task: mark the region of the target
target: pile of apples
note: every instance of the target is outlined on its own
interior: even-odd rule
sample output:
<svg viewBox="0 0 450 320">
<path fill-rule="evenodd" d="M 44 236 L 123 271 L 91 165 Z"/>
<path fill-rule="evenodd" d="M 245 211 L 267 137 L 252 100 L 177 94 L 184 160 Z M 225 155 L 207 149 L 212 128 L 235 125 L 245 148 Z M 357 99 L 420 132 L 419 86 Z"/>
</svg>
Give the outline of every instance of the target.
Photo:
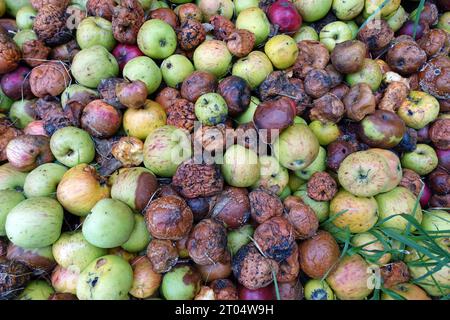
<svg viewBox="0 0 450 320">
<path fill-rule="evenodd" d="M 0 275 L 0 299 L 63 300 L 189 299 L 204 300 L 272 300 L 440 299 L 450 295 L 450 6 L 447 0 L 427 0 L 422 8 L 418 1 L 384 0 L 171 0 L 0 0 Z M 196 146 L 214 161 L 197 160 Z M 256 132 L 254 142 L 246 134 Z"/>
</svg>

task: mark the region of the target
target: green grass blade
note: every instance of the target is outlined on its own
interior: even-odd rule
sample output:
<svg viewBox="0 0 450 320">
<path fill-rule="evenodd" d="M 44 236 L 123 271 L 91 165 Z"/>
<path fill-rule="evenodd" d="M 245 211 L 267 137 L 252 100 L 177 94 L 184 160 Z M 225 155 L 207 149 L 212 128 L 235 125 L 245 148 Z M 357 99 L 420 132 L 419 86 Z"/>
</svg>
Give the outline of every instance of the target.
<svg viewBox="0 0 450 320">
<path fill-rule="evenodd" d="M 425 0 L 421 0 L 417 9 L 417 12 L 415 17 L 413 33 L 413 38 L 416 39 L 417 30 L 420 19 L 420 16 L 424 8 Z"/>
</svg>

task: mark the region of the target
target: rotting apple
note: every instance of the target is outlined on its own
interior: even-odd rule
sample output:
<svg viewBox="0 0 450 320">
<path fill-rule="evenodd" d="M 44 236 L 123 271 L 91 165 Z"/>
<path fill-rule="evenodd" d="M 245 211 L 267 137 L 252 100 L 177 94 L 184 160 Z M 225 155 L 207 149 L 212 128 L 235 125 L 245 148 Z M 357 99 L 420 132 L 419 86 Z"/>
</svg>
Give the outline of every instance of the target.
<svg viewBox="0 0 450 320">
<path fill-rule="evenodd" d="M 402 102 L 397 111 L 397 113 L 403 120 L 407 126 L 416 129 L 420 129 L 424 127 L 435 120 L 438 116 L 440 108 L 438 100 L 429 94 L 421 91 L 411 91 L 406 99 Z"/>
<path fill-rule="evenodd" d="M 132 59 L 126 64 L 123 70 L 123 75 L 127 80 L 134 81 L 139 80 L 145 83 L 147 87 L 148 94 L 152 94 L 157 90 L 160 85 L 162 81 L 162 75 L 160 70 L 156 63 L 150 58 L 145 56 L 141 56 Z"/>
<path fill-rule="evenodd" d="M 288 184 L 289 180 L 289 174 L 287 169 L 281 166 L 276 158 L 272 156 L 259 156 L 260 170 L 260 178 L 252 188 L 262 187 L 268 190 L 270 190 L 279 196 Z"/>
<path fill-rule="evenodd" d="M 361 140 L 370 146 L 375 147 L 389 149 L 394 147 L 399 144 L 405 134 L 406 128 L 404 121 L 395 113 L 387 110 L 377 110 L 372 114 L 368 115 L 359 123 L 359 136 Z"/>
<path fill-rule="evenodd" d="M 268 37 L 270 33 L 270 23 L 264 11 L 257 7 L 250 7 L 240 12 L 237 17 L 236 22 L 236 28 L 240 29 L 244 29 L 249 31 L 255 34 L 256 39 L 255 46 L 257 46 L 265 41 Z"/>
<path fill-rule="evenodd" d="M 137 57 L 145 55 L 140 50 L 138 46 L 134 45 L 126 44 L 119 44 L 113 49 L 112 53 L 116 59 L 119 65 L 119 69 L 122 71 L 127 63 L 131 60 Z"/>
<path fill-rule="evenodd" d="M 228 113 L 228 107 L 226 102 L 223 97 L 216 93 L 206 93 L 198 98 L 195 104 L 195 114 L 198 120 L 202 122 L 205 125 L 213 126 L 222 123 L 226 120 Z"/>
</svg>

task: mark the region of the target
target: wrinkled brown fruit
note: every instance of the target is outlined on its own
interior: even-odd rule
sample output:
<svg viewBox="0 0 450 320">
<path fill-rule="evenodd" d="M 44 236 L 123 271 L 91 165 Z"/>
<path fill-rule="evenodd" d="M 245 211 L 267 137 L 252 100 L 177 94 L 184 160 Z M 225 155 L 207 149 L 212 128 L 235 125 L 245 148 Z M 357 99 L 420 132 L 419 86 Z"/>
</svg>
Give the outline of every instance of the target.
<svg viewBox="0 0 450 320">
<path fill-rule="evenodd" d="M 149 244 L 147 248 L 147 256 L 152 263 L 153 269 L 156 273 L 163 273 L 167 272 L 177 263 L 178 259 L 178 253 L 177 249 L 175 245 L 172 241 L 168 240 L 163 240 L 153 239 Z"/>
<path fill-rule="evenodd" d="M 363 66 L 367 53 L 367 49 L 366 45 L 362 42 L 357 40 L 350 40 L 340 43 L 338 43 L 331 54 L 331 62 L 338 72 L 346 74 L 358 72 Z"/>
<path fill-rule="evenodd" d="M 219 84 L 217 93 L 218 93 L 224 98 L 226 102 L 228 107 L 229 115 L 234 117 L 247 110 L 251 100 L 251 89 L 248 84 L 245 80 L 239 77 L 235 76 L 229 76 L 221 81 Z"/>
<path fill-rule="evenodd" d="M 218 221 L 222 222 L 227 228 L 236 229 L 240 227 L 246 223 L 250 216 L 250 203 L 248 195 L 248 191 L 244 188 L 229 187 L 225 187 L 224 191 L 218 196 L 215 204 L 211 212 L 211 217 Z"/>
<path fill-rule="evenodd" d="M 178 29 L 177 35 L 178 39 L 178 45 L 184 50 L 189 51 L 194 49 L 198 46 L 205 40 L 206 36 L 206 32 L 202 24 L 195 20 L 190 19 L 182 23 Z"/>
<path fill-rule="evenodd" d="M 197 119 L 195 115 L 195 105 L 191 102 L 185 99 L 176 99 L 171 105 L 167 112 L 167 124 L 175 126 L 175 127 L 187 130 L 188 132 L 192 132 L 195 126 L 195 122 Z"/>
<path fill-rule="evenodd" d="M 170 110 L 172 106 L 177 100 L 182 98 L 179 90 L 170 87 L 166 87 L 159 92 L 155 99 L 155 101 L 163 107 L 166 112 L 166 113 Z"/>
<path fill-rule="evenodd" d="M 213 27 L 213 31 L 214 37 L 215 39 L 223 41 L 229 38 L 230 35 L 235 31 L 235 27 L 233 23 L 228 19 L 221 15 L 216 15 L 212 17 L 211 18 L 209 22 Z"/>
<path fill-rule="evenodd" d="M 439 29 L 432 29 L 422 37 L 417 42 L 421 48 L 425 51 L 428 57 L 431 57 L 438 54 L 448 54 L 450 49 L 450 39 L 449 35 L 446 31 Z"/>
<path fill-rule="evenodd" d="M 295 242 L 291 255 L 288 257 L 283 261 L 279 263 L 279 271 L 277 274 L 277 281 L 281 283 L 284 283 L 291 282 L 297 279 L 300 269 L 298 258 L 298 246 Z"/>
<path fill-rule="evenodd" d="M 256 39 L 255 35 L 251 32 L 247 30 L 243 29 L 235 29 L 228 37 L 226 40 L 227 44 L 227 47 L 231 54 L 239 58 L 247 56 L 253 49 Z"/>
<path fill-rule="evenodd" d="M 378 109 L 396 112 L 401 104 L 407 97 L 410 91 L 408 86 L 402 82 L 394 81 L 388 85 L 384 92 L 382 99 L 378 105 Z"/>
<path fill-rule="evenodd" d="M 386 61 L 391 68 L 402 75 L 410 75 L 418 71 L 427 60 L 427 56 L 425 51 L 421 49 L 415 41 L 406 39 L 402 40 L 396 43 L 391 47 L 389 49 L 386 57 Z"/>
<path fill-rule="evenodd" d="M 0 161 L 2 162 L 6 160 L 7 160 L 6 151 L 6 147 L 11 140 L 21 135 L 22 134 L 21 130 L 18 129 L 14 127 L 12 123 L 6 118 L 0 118 Z"/>
<path fill-rule="evenodd" d="M 299 52 L 297 59 L 292 69 L 294 72 L 294 76 L 304 79 L 309 72 L 314 69 L 325 69 L 330 59 L 330 55 L 328 50 L 323 44 L 318 41 L 310 40 L 304 40 L 297 43 L 298 48 Z"/>
<path fill-rule="evenodd" d="M 127 82 L 118 83 L 115 88 L 117 98 L 121 104 L 127 107 L 136 109 L 142 107 L 145 103 L 147 101 L 148 91 L 145 83 L 139 80 L 137 80 L 129 83 Z"/>
<path fill-rule="evenodd" d="M 12 71 L 17 68 L 19 61 L 21 58 L 21 52 L 16 43 L 9 38 L 6 32 L 0 31 L 0 74 L 4 74 Z"/>
<path fill-rule="evenodd" d="M 327 148 L 327 167 L 336 172 L 337 172 L 343 160 L 350 154 L 356 151 L 354 145 L 346 141 L 333 141 Z"/>
<path fill-rule="evenodd" d="M 429 130 L 429 137 L 433 143 L 436 147 L 443 150 L 450 149 L 450 119 L 437 119 L 431 126 Z"/>
<path fill-rule="evenodd" d="M 251 209 L 251 216 L 253 220 L 260 224 L 268 220 L 273 217 L 277 216 L 281 216 L 283 213 L 283 205 L 281 201 L 277 195 L 267 190 L 263 189 L 258 189 L 250 192 L 249 197 Z"/>
<path fill-rule="evenodd" d="M 238 293 L 236 288 L 232 281 L 228 279 L 217 279 L 219 280 L 214 280 L 210 285 L 214 292 L 217 300 L 238 300 Z"/>
<path fill-rule="evenodd" d="M 345 110 L 344 104 L 342 102 L 337 96 L 331 93 L 328 93 L 320 98 L 315 100 L 313 104 L 313 107 L 310 111 L 310 120 L 318 120 L 324 123 L 338 123 L 342 118 L 344 116 Z"/>
<path fill-rule="evenodd" d="M 181 96 L 186 99 L 194 103 L 202 95 L 207 93 L 214 92 L 217 88 L 218 83 L 214 75 L 208 72 L 202 71 L 195 71 L 183 81 L 181 88 Z"/>
<path fill-rule="evenodd" d="M 302 240 L 307 239 L 315 235 L 319 227 L 319 221 L 313 209 L 307 205 L 298 200 L 293 200 L 292 204 L 288 203 L 287 211 L 284 216 L 293 226 L 296 239 L 300 239 Z"/>
<path fill-rule="evenodd" d="M 196 20 L 200 22 L 202 22 L 203 16 L 201 9 L 196 5 L 192 3 L 184 3 L 186 4 L 179 5 L 177 8 L 178 12 L 178 16 L 181 23 L 185 22 L 187 20 L 191 19 Z"/>
<path fill-rule="evenodd" d="M 122 137 L 118 142 L 113 145 L 112 150 L 112 154 L 115 158 L 121 162 L 124 167 L 130 167 L 139 166 L 143 161 L 143 151 L 144 145 L 141 140 L 134 137 Z"/>
<path fill-rule="evenodd" d="M 399 284 L 407 282 L 410 280 L 410 276 L 409 272 L 408 267 L 403 261 L 399 261 L 397 262 L 389 263 L 381 268 L 381 275 L 384 287 L 389 288 Z"/>
<path fill-rule="evenodd" d="M 450 194 L 450 174 L 445 171 L 445 170 L 442 169 L 438 169 L 434 171 L 428 176 L 429 185 L 432 191 L 437 194 L 440 195 Z"/>
<path fill-rule="evenodd" d="M 403 174 L 402 179 L 399 184 L 399 185 L 408 189 L 417 197 L 419 195 L 423 185 L 420 175 L 413 171 L 409 169 L 403 169 Z"/>
<path fill-rule="evenodd" d="M 137 43 L 137 36 L 140 29 L 145 20 L 145 14 L 143 9 L 141 5 L 138 0 L 121 0 L 120 5 L 114 8 L 112 19 L 112 26 L 114 38 L 120 43 L 133 44 Z"/>
<path fill-rule="evenodd" d="M 227 278 L 231 275 L 232 271 L 231 266 L 231 254 L 227 251 L 224 255 L 221 260 L 212 264 L 208 265 L 197 265 L 197 267 L 202 276 L 202 279 L 207 283 L 217 280 Z"/>
<path fill-rule="evenodd" d="M 446 56 L 441 55 L 430 60 L 426 63 L 424 67 L 419 73 L 419 80 L 420 88 L 424 91 L 438 98 L 443 99 L 450 99 L 450 58 Z"/>
<path fill-rule="evenodd" d="M 372 19 L 359 31 L 358 35 L 358 39 L 367 45 L 370 51 L 379 50 L 385 48 L 390 42 L 394 37 L 394 32 L 385 20 L 377 19 Z"/>
<path fill-rule="evenodd" d="M 61 94 L 70 83 L 70 77 L 65 67 L 61 63 L 49 62 L 34 68 L 33 69 L 30 75 L 30 83 L 31 89 L 33 93 L 36 97 L 42 98 L 48 95 L 53 96 L 57 96 Z"/>
<path fill-rule="evenodd" d="M 86 4 L 86 8 L 87 10 L 88 16 L 99 16 L 107 20 L 111 21 L 113 16 L 114 8 L 116 4 L 114 0 L 88 0 Z"/>
<path fill-rule="evenodd" d="M 153 19 L 158 19 L 163 21 L 167 23 L 172 26 L 172 28 L 176 29 L 179 25 L 179 21 L 177 16 L 174 12 L 174 11 L 168 8 L 159 8 L 150 12 L 150 18 Z"/>
<path fill-rule="evenodd" d="M 38 66 L 44 63 L 51 51 L 51 49 L 45 45 L 42 41 L 38 40 L 30 40 L 23 43 L 22 48 L 23 58 L 28 65 L 32 67 Z"/>
<path fill-rule="evenodd" d="M 51 46 L 55 46 L 63 44 L 71 40 L 72 36 L 72 32 L 68 29 L 67 24 L 67 14 L 65 8 L 52 4 L 48 4 L 41 8 L 38 12 L 34 20 L 33 29 L 38 37 L 38 39 L 42 41 L 47 45 Z"/>
<path fill-rule="evenodd" d="M 374 112 L 376 105 L 376 101 L 371 89 L 369 85 L 365 83 L 360 83 L 351 87 L 349 92 L 344 96 L 343 101 L 346 111 L 347 117 L 355 121 L 361 121 L 365 116 Z"/>
</svg>

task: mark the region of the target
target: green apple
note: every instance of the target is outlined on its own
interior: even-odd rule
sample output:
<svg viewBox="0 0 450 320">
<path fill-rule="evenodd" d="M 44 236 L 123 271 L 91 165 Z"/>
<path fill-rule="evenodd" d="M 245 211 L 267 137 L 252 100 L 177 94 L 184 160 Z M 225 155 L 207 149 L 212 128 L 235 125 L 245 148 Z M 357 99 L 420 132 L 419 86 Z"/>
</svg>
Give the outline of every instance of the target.
<svg viewBox="0 0 450 320">
<path fill-rule="evenodd" d="M 345 41 L 352 40 L 353 36 L 352 32 L 348 25 L 344 22 L 340 21 L 336 21 L 328 24 L 321 29 L 319 36 L 320 40 L 331 53 L 336 45 L 336 44 L 341 43 Z"/>
<path fill-rule="evenodd" d="M 415 212 L 414 210 L 417 200 L 416 196 L 410 191 L 403 187 L 398 187 L 388 192 L 377 195 L 375 198 L 378 204 L 378 210 L 380 221 L 384 221 L 381 226 L 387 228 L 394 228 L 405 232 L 409 224 L 409 221 L 398 215 L 403 214 L 411 215 L 420 223 L 422 219 L 422 211 L 420 205 L 417 205 Z M 416 228 L 412 225 L 410 225 L 410 231 L 414 231 Z"/>
<path fill-rule="evenodd" d="M 33 30 L 27 29 L 23 30 L 21 30 L 16 33 L 13 38 L 14 41 L 20 49 L 21 49 L 24 43 L 31 40 L 37 40 L 38 38 L 36 34 Z"/>
<path fill-rule="evenodd" d="M 375 112 L 366 116 L 359 124 L 358 133 L 361 140 L 370 146 L 388 149 L 393 148 L 401 142 L 406 131 L 406 127 L 404 122 L 396 113 L 386 110 L 376 110 Z"/>
<path fill-rule="evenodd" d="M 319 41 L 319 36 L 315 29 L 309 26 L 302 26 L 297 33 L 295 33 L 293 37 L 294 39 L 297 43 L 304 40 L 310 40 Z"/>
<path fill-rule="evenodd" d="M 113 35 L 112 26 L 111 22 L 101 17 L 88 17 L 83 19 L 78 26 L 76 33 L 76 38 L 77 42 L 81 49 L 86 49 L 98 45 L 105 47 L 109 52 L 115 47 L 116 41 Z"/>
<path fill-rule="evenodd" d="M 432 172 L 438 165 L 438 159 L 437 155 L 435 151 L 431 146 L 424 144 L 417 144 L 416 149 L 411 152 L 405 152 L 401 158 L 401 163 L 404 168 L 410 169 L 423 176 L 428 174 Z"/>
<path fill-rule="evenodd" d="M 57 264 L 64 268 L 71 268 L 79 272 L 85 269 L 91 262 L 100 257 L 107 254 L 107 250 L 105 249 L 99 248 L 89 243 L 84 237 L 81 231 L 68 232 L 62 233 L 59 239 L 52 245 L 52 252 Z"/>
<path fill-rule="evenodd" d="M 333 0 L 295 0 L 294 3 L 301 15 L 304 21 L 309 22 L 313 22 L 321 19 L 327 15 L 331 8 Z"/>
<path fill-rule="evenodd" d="M 48 281 L 42 280 L 33 280 L 28 283 L 25 288 L 20 294 L 16 300 L 48 300 L 55 291 L 51 285 L 46 282 Z"/>
<path fill-rule="evenodd" d="M 31 5 L 30 0 L 5 0 L 6 8 L 6 12 L 10 15 L 14 17 L 15 17 L 17 13 L 20 9 L 21 8 L 25 6 Z"/>
<path fill-rule="evenodd" d="M 176 54 L 169 57 L 162 62 L 161 66 L 161 70 L 162 76 L 166 84 L 171 87 L 175 88 L 181 84 L 187 76 L 194 72 L 194 67 L 189 59 L 184 56 L 179 54 Z"/>
<path fill-rule="evenodd" d="M 138 34 L 137 41 L 140 50 L 149 57 L 155 59 L 165 59 L 175 52 L 177 44 L 177 37 L 175 32 L 169 24 L 159 19 L 152 19 L 145 22 L 140 29 Z"/>
<path fill-rule="evenodd" d="M 320 145 L 325 146 L 336 140 L 340 135 L 340 130 L 336 123 L 322 123 L 322 122 L 318 120 L 313 120 L 309 125 L 310 128 L 316 136 L 318 138 Z"/>
<path fill-rule="evenodd" d="M 12 167 L 9 163 L 7 163 L 0 166 L 0 190 L 15 190 L 19 191 L 23 189 L 26 177 L 28 173 L 21 172 Z"/>
<path fill-rule="evenodd" d="M 369 85 L 373 91 L 377 91 L 383 79 L 383 75 L 380 67 L 374 60 L 365 58 L 363 66 L 361 70 L 355 73 L 351 74 L 347 74 L 345 79 L 348 84 L 352 86 L 358 83 L 365 83 Z"/>
<path fill-rule="evenodd" d="M 73 99 L 76 100 L 80 99 L 81 100 L 87 99 L 88 100 L 95 99 L 99 97 L 99 95 L 97 91 L 88 88 L 78 84 L 73 84 L 69 86 L 68 86 L 61 95 L 61 104 L 62 106 L 66 106 L 67 102 Z"/>
<path fill-rule="evenodd" d="M 58 183 L 61 181 L 62 177 L 67 170 L 67 168 L 59 164 L 53 163 L 48 163 L 41 165 L 29 173 L 25 181 L 24 188 L 24 192 L 27 198 L 38 197 L 55 197 Z"/>
<path fill-rule="evenodd" d="M 284 167 L 293 170 L 300 170 L 306 168 L 312 163 L 319 153 L 319 143 L 317 138 L 308 126 L 303 124 L 294 124 L 283 131 L 277 138 L 273 144 L 273 152 L 275 156 Z"/>
<path fill-rule="evenodd" d="M 308 123 L 302 118 L 298 116 L 297 115 L 294 119 L 294 124 L 303 124 L 307 125 Z"/>
<path fill-rule="evenodd" d="M 362 197 L 356 196 L 344 190 L 340 190 L 330 202 L 330 217 L 334 217 L 332 223 L 337 227 L 343 229 L 348 228 L 351 233 L 361 233 L 370 230 L 376 223 L 378 219 L 377 211 L 378 207 L 375 198 L 371 197 Z"/>
<path fill-rule="evenodd" d="M 339 182 L 344 189 L 356 196 L 366 197 L 370 197 L 385 191 L 387 186 L 391 183 L 391 172 L 387 162 L 383 155 L 371 152 L 369 150 L 355 152 L 346 157 L 338 169 L 338 178 Z"/>
<path fill-rule="evenodd" d="M 305 299 L 308 300 L 333 300 L 335 299 L 334 294 L 332 290 L 329 286 L 326 281 L 314 279 L 312 279 L 307 281 L 305 285 L 304 290 Z"/>
<path fill-rule="evenodd" d="M 243 10 L 254 7 L 258 8 L 259 6 L 259 0 L 233 0 L 234 4 L 235 11 L 236 15 L 239 15 Z"/>
<path fill-rule="evenodd" d="M 313 174 L 317 172 L 321 172 L 326 170 L 326 150 L 322 146 L 319 148 L 319 152 L 317 156 L 311 164 L 307 167 L 301 170 L 299 170 L 295 171 L 295 175 L 302 179 L 307 180 L 309 180 Z"/>
<path fill-rule="evenodd" d="M 197 294 L 200 290 L 201 286 L 201 276 L 197 270 L 190 265 L 186 264 L 179 264 L 173 268 L 167 273 L 163 277 L 161 288 L 161 292 L 166 300 L 192 300 Z"/>
<path fill-rule="evenodd" d="M 367 18 L 380 8 L 384 1 L 385 0 L 365 0 L 365 5 L 363 13 L 364 18 Z M 386 4 L 384 6 L 378 13 L 383 18 L 387 17 L 388 16 L 396 10 L 397 10 L 400 5 L 401 1 L 402 0 L 387 0 Z"/>
<path fill-rule="evenodd" d="M 145 83 L 149 94 L 154 93 L 159 87 L 162 81 L 162 76 L 161 71 L 156 64 L 151 58 L 142 56 L 131 59 L 125 66 L 123 72 L 124 78 L 133 81 L 139 80 Z"/>
<path fill-rule="evenodd" d="M 138 0 L 144 10 L 145 11 L 149 10 L 151 7 L 153 2 L 157 2 L 158 1 L 148 0 Z M 84 1 L 86 0 L 82 0 Z M 176 3 L 175 1 L 174 3 Z"/>
<path fill-rule="evenodd" d="M 5 0 L 0 0 L 0 17 L 3 17 L 6 12 L 6 5 Z"/>
<path fill-rule="evenodd" d="M 240 145 L 233 145 L 226 150 L 221 168 L 225 181 L 230 185 L 236 187 L 250 187 L 258 181 L 260 177 L 260 165 L 258 156 L 255 152 Z"/>
<path fill-rule="evenodd" d="M 263 52 L 259 51 L 253 51 L 246 57 L 240 59 L 233 65 L 232 74 L 240 77 L 246 80 L 249 85 L 253 89 L 257 88 L 266 78 L 273 70 L 272 64 L 270 60 Z"/>
<path fill-rule="evenodd" d="M 347 26 L 349 27 L 352 33 L 352 40 L 356 39 L 359 30 L 359 26 L 356 23 L 356 22 L 352 20 L 350 21 L 346 21 Z"/>
<path fill-rule="evenodd" d="M 289 182 L 289 174 L 287 169 L 281 166 L 276 158 L 271 156 L 262 156 L 259 158 L 260 166 L 260 177 L 256 184 L 252 188 L 262 187 L 268 190 L 270 190 L 278 195 L 280 195 L 288 184 Z"/>
<path fill-rule="evenodd" d="M 101 46 L 94 46 L 83 50 L 82 50 L 76 54 L 72 62 L 71 69 L 72 74 L 79 84 L 91 88 L 97 88 L 102 79 L 119 76 L 119 66 L 114 56 L 105 48 Z"/>
<path fill-rule="evenodd" d="M 401 104 L 397 111 L 397 113 L 403 120 L 407 126 L 418 130 L 424 127 L 438 118 L 440 108 L 439 101 L 434 97 L 427 93 L 420 91 L 411 91 L 408 96 Z"/>
<path fill-rule="evenodd" d="M 23 99 L 15 102 L 11 106 L 11 108 L 9 113 L 9 117 L 13 122 L 15 126 L 21 129 L 25 128 L 29 123 L 35 120 L 36 116 L 36 112 L 34 109 L 34 104 L 36 100 L 27 100 Z"/>
<path fill-rule="evenodd" d="M 270 23 L 264 11 L 257 7 L 250 7 L 240 12 L 236 20 L 236 28 L 241 29 L 245 29 L 255 34 L 256 39 L 255 46 L 257 46 L 265 41 L 268 37 L 270 33 Z"/>
<path fill-rule="evenodd" d="M 21 202 L 25 200 L 25 198 L 22 193 L 14 190 L 2 190 L 0 193 L 0 236 L 6 236 L 5 225 L 7 216 L 12 209 Z"/>
<path fill-rule="evenodd" d="M 184 131 L 173 126 L 167 125 L 159 128 L 154 131 L 146 138 L 144 146 L 144 165 L 155 174 L 162 177 L 172 177 L 175 173 L 179 165 L 185 160 L 189 159 L 192 154 L 191 139 Z"/>
<path fill-rule="evenodd" d="M 135 221 L 134 228 L 129 238 L 125 243 L 120 246 L 127 251 L 132 253 L 136 253 L 146 249 L 151 239 L 151 235 L 147 229 L 145 221 L 143 216 L 139 214 L 134 214 Z"/>
<path fill-rule="evenodd" d="M 51 198 L 43 197 L 38 197 L 25 200 L 21 202 L 10 211 L 7 217 L 5 227 L 7 235 L 10 241 L 19 246 L 25 248 L 39 248 L 51 245 L 59 238 L 63 221 L 63 209 L 57 201 Z"/>
<path fill-rule="evenodd" d="M 402 26 L 408 19 L 408 14 L 402 6 L 399 6 L 397 10 L 392 13 L 387 17 L 386 16 L 386 20 L 390 28 L 395 32 L 399 30 Z"/>
<path fill-rule="evenodd" d="M 132 287 L 133 281 L 133 270 L 129 263 L 121 257 L 114 255 L 107 255 L 96 259 L 89 264 L 80 275 L 77 285 L 77 296 L 79 300 L 129 300 L 128 293 Z"/>
<path fill-rule="evenodd" d="M 202 122 L 205 125 L 213 126 L 222 123 L 227 119 L 228 111 L 228 107 L 226 102 L 223 97 L 216 93 L 206 93 L 198 98 L 195 104 L 195 114 L 198 120 Z"/>
<path fill-rule="evenodd" d="M 306 184 L 299 188 L 301 189 L 293 194 L 296 196 L 300 197 L 305 204 L 312 208 L 320 222 L 323 222 L 327 220 L 329 216 L 330 208 L 330 203 L 326 201 L 317 201 L 309 197 L 306 188 Z"/>
<path fill-rule="evenodd" d="M 4 94 L 4 93 L 0 86 L 0 113 L 9 111 L 14 101 Z"/>
<path fill-rule="evenodd" d="M 140 167 L 136 167 L 132 168 L 122 168 L 113 179 L 111 191 L 111 198 L 122 201 L 134 210 L 140 212 L 145 209 L 145 208 L 158 189 L 158 183 L 156 178 L 150 170 Z"/>
<path fill-rule="evenodd" d="M 142 108 L 136 109 L 132 108 L 128 108 L 125 112 L 123 116 L 123 128 L 127 135 L 133 137 L 143 140 L 156 129 L 166 124 L 167 116 L 165 111 L 163 107 L 159 104 L 151 100 L 147 100 Z"/>
<path fill-rule="evenodd" d="M 289 180 L 288 185 L 292 192 L 295 192 L 301 189 L 301 187 L 307 183 L 307 181 L 306 180 L 299 177 L 293 172 L 291 171 L 289 171 Z"/>
<path fill-rule="evenodd" d="M 440 16 L 438 21 L 437 28 L 440 29 L 447 31 L 449 34 L 450 32 L 450 12 L 446 12 Z"/>
<path fill-rule="evenodd" d="M 210 18 L 216 15 L 221 15 L 230 20 L 233 16 L 234 10 L 234 5 L 232 0 L 197 0 L 197 4 L 203 14 L 203 18 L 204 22 L 209 22 Z"/>
<path fill-rule="evenodd" d="M 32 29 L 35 17 L 36 17 L 37 13 L 37 11 L 31 6 L 25 6 L 21 8 L 17 11 L 16 17 L 16 21 L 17 27 L 21 30 Z"/>
<path fill-rule="evenodd" d="M 151 4 L 149 12 L 160 8 L 169 8 L 169 5 L 163 1 L 155 1 L 153 0 L 152 4 Z M 190 2 L 192 1 L 182 0 L 175 0 L 178 1 L 173 3 L 175 3 L 183 1 L 183 3 Z"/>
<path fill-rule="evenodd" d="M 443 237 L 450 237 L 450 213 L 443 210 L 438 210 L 432 209 L 434 210 L 424 211 L 423 218 L 421 224 L 422 227 L 425 231 L 433 233 L 434 232 L 436 236 Z"/>
<path fill-rule="evenodd" d="M 213 74 L 218 78 L 223 77 L 229 70 L 232 60 L 232 56 L 227 47 L 225 42 L 217 40 L 207 40 L 195 49 L 193 57 L 194 64 L 196 70 L 205 71 L 209 72 Z"/>
<path fill-rule="evenodd" d="M 275 67 L 279 69 L 286 69 L 294 64 L 298 56 L 298 49 L 297 45 L 295 41 L 292 37 L 282 34 L 284 35 L 277 35 L 271 38 L 265 45 L 264 51 Z"/>
<path fill-rule="evenodd" d="M 50 140 L 50 147 L 53 154 L 59 162 L 68 167 L 74 167 L 79 164 L 84 163 L 89 163 L 94 160 L 95 154 L 95 145 L 90 135 L 84 130 L 74 127 L 65 127 L 58 130 L 53 134 Z"/>
<path fill-rule="evenodd" d="M 360 249 L 359 253 L 370 263 L 373 263 L 381 266 L 385 265 L 391 261 L 392 255 L 387 251 L 391 249 L 388 245 L 386 241 L 382 242 L 378 238 L 379 237 L 383 238 L 382 233 L 376 232 L 378 236 L 374 235 L 375 231 L 372 231 L 373 233 L 369 232 L 360 233 L 353 236 L 351 240 L 352 246 Z"/>
<path fill-rule="evenodd" d="M 257 97 L 253 96 L 252 95 L 250 102 L 250 104 L 246 111 L 239 115 L 235 120 L 238 124 L 244 124 L 249 123 L 253 121 L 253 117 L 256 110 L 256 109 L 261 102 L 260 101 Z"/>
<path fill-rule="evenodd" d="M 333 12 L 339 20 L 351 20 L 355 18 L 361 13 L 364 8 L 364 0 L 333 0 L 332 6 L 332 10 Z"/>
<path fill-rule="evenodd" d="M 82 230 L 83 235 L 88 242 L 100 248 L 112 248 L 120 246 L 128 240 L 134 228 L 135 221 L 133 213 L 131 209 L 127 205 L 120 201 L 112 199 L 102 199 L 92 209 L 90 214 L 86 218 L 83 223 Z"/>
<path fill-rule="evenodd" d="M 292 192 L 288 184 L 282 191 L 279 195 L 279 198 L 283 201 L 289 196 L 293 193 Z"/>
<path fill-rule="evenodd" d="M 229 231 L 227 235 L 227 246 L 230 251 L 231 255 L 234 256 L 241 247 L 249 243 L 254 233 L 254 227 L 248 224 L 246 224 L 238 229 L 232 230 Z"/>
</svg>

